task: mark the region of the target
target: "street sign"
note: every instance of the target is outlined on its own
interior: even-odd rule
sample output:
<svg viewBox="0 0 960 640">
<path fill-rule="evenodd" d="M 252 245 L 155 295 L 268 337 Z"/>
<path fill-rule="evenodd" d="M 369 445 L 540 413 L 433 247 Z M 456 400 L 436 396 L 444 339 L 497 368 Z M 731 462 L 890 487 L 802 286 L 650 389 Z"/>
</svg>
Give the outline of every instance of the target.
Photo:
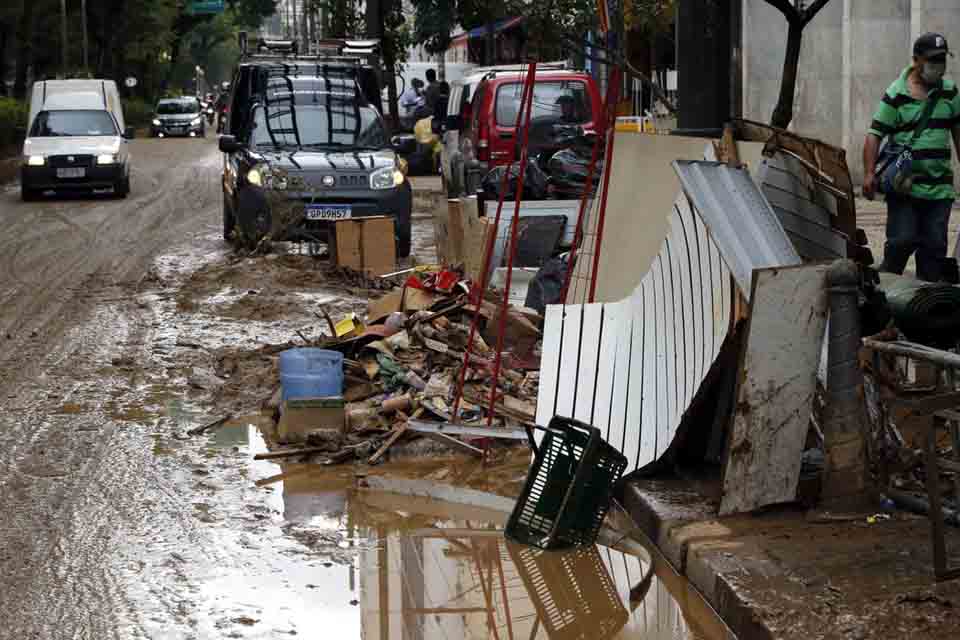
<svg viewBox="0 0 960 640">
<path fill-rule="evenodd" d="M 206 14 L 218 14 L 224 12 L 224 0 L 190 0 L 188 7 L 188 12 L 195 15 Z"/>
<path fill-rule="evenodd" d="M 125 86 L 129 88 L 133 88 L 137 86 L 138 82 L 136 78 L 134 77 L 127 77 L 125 80 Z"/>
</svg>

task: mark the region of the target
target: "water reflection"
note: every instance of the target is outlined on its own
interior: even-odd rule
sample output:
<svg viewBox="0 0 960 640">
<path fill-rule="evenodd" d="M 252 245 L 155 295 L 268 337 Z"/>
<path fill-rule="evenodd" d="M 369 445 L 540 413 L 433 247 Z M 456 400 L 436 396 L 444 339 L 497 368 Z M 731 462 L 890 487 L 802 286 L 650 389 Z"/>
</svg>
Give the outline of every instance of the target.
<svg viewBox="0 0 960 640">
<path fill-rule="evenodd" d="M 370 640 L 446 640 L 450 639 L 527 640 L 629 639 L 674 640 L 724 637 L 721 624 L 695 609 L 688 585 L 664 568 L 651 574 L 646 559 L 598 546 L 562 552 L 546 552 L 507 541 L 502 534 L 505 514 L 381 492 L 353 489 L 351 469 L 251 461 L 252 474 L 261 488 L 272 487 L 271 503 L 281 512 L 284 532 L 297 541 L 322 541 L 310 548 L 330 562 L 282 570 L 285 583 L 311 584 L 311 592 L 296 600 L 312 610 L 294 612 L 299 606 L 284 602 L 285 615 L 303 634 L 337 628 L 336 637 Z M 259 432 L 252 424 L 247 428 L 224 428 L 214 438 L 218 446 L 237 447 L 251 456 L 266 447 Z M 270 585 L 259 584 L 258 597 L 263 600 Z"/>
</svg>

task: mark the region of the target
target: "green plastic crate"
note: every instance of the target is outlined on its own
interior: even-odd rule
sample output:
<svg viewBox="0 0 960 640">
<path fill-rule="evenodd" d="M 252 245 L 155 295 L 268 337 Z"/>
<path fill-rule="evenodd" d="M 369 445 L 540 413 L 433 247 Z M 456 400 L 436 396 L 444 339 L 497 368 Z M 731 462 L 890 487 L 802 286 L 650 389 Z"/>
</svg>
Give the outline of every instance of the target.
<svg viewBox="0 0 960 640">
<path fill-rule="evenodd" d="M 505 530 L 506 536 L 515 541 L 545 549 L 554 549 L 594 543 L 607 513 L 613 488 L 627 466 L 626 458 L 602 438 L 598 429 L 580 422 L 559 416 L 552 419 L 530 469 L 522 492 L 516 503 Z"/>
</svg>

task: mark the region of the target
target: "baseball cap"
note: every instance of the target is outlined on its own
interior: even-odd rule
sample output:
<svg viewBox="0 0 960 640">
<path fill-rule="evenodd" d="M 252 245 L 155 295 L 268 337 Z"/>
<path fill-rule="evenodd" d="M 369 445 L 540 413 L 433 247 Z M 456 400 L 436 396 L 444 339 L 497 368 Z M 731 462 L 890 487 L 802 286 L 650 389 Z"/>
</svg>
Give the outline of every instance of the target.
<svg viewBox="0 0 960 640">
<path fill-rule="evenodd" d="M 921 35 L 915 42 L 913 52 L 915 56 L 929 58 L 947 54 L 954 55 L 950 52 L 946 38 L 940 34 L 931 32 Z"/>
</svg>

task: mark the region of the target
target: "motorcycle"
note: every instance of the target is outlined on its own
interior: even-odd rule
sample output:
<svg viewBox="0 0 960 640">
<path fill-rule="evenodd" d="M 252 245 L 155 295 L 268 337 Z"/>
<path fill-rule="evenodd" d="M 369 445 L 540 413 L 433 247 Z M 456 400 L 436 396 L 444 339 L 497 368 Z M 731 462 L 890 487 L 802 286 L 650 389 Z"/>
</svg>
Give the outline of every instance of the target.
<svg viewBox="0 0 960 640">
<path fill-rule="evenodd" d="M 218 110 L 217 133 L 222 134 L 225 128 L 226 120 L 228 113 L 228 108 L 226 104 L 220 106 Z"/>
<path fill-rule="evenodd" d="M 208 103 L 204 108 L 204 113 L 206 117 L 207 124 L 212 126 L 214 122 L 216 116 L 216 112 L 212 103 Z"/>
</svg>

